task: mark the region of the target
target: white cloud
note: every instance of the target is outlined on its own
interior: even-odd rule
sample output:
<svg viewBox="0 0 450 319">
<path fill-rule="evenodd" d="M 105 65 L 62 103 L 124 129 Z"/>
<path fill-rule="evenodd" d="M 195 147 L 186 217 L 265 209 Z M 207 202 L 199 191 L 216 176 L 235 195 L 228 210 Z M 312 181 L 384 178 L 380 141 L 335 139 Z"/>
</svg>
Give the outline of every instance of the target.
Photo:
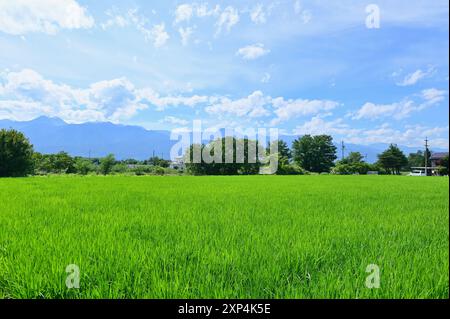
<svg viewBox="0 0 450 319">
<path fill-rule="evenodd" d="M 21 35 L 34 32 L 40 32 L 50 34 L 55 34 L 61 29 L 75 29 L 90 28 L 94 26 L 94 19 L 88 14 L 86 9 L 78 4 L 76 0 L 41 0 L 37 1 L 19 0 L 0 0 L 0 31 L 14 35 Z"/>
<path fill-rule="evenodd" d="M 237 24 L 239 21 L 239 14 L 237 10 L 231 6 L 228 6 L 221 12 L 218 20 L 216 24 L 216 36 L 221 33 L 221 31 L 225 28 L 226 32 L 229 32 L 233 26 Z"/>
<path fill-rule="evenodd" d="M 174 24 L 179 24 L 184 22 L 189 23 L 192 18 L 196 17 L 201 18 L 214 16 L 218 16 L 221 10 L 219 4 L 210 10 L 207 3 L 197 4 L 199 3 L 186 3 L 184 4 L 178 5 L 175 11 L 175 17 Z"/>
<path fill-rule="evenodd" d="M 355 119 L 377 119 L 381 117 L 390 116 L 399 108 L 399 104 L 397 103 L 383 105 L 379 104 L 378 105 L 373 103 L 367 102 L 360 108 L 352 118 Z"/>
<path fill-rule="evenodd" d="M 306 24 L 310 22 L 312 18 L 312 14 L 310 10 L 303 9 L 303 8 L 300 1 L 298 0 L 294 2 L 294 13 L 298 16 L 299 16 L 303 24 Z"/>
<path fill-rule="evenodd" d="M 236 53 L 236 55 L 241 56 L 243 59 L 248 60 L 253 60 L 263 56 L 271 52 L 270 51 L 270 50 L 264 48 L 264 45 L 259 43 L 259 44 L 248 45 L 248 46 L 239 49 Z"/>
<path fill-rule="evenodd" d="M 139 89 L 137 93 L 139 98 L 139 99 L 146 103 L 154 105 L 158 111 L 162 111 L 169 107 L 174 106 L 178 106 L 182 105 L 190 107 L 194 107 L 199 104 L 203 104 L 208 103 L 216 99 L 213 97 L 194 95 L 189 97 L 183 96 L 166 96 L 162 97 L 159 93 L 156 92 L 150 88 Z"/>
<path fill-rule="evenodd" d="M 271 77 L 271 75 L 270 74 L 266 72 L 261 79 L 261 82 L 264 83 L 268 83 L 270 81 Z"/>
<path fill-rule="evenodd" d="M 151 27 L 148 26 L 149 22 L 148 19 L 141 15 L 139 13 L 138 9 L 129 9 L 126 13 L 122 13 L 116 8 L 114 7 L 106 11 L 106 14 L 110 17 L 107 21 L 101 24 L 102 29 L 106 30 L 113 27 L 117 27 L 122 28 L 132 26 L 143 35 L 146 42 L 152 42 L 155 48 L 159 48 L 165 45 L 171 36 L 165 31 L 165 23 L 155 24 Z"/>
<path fill-rule="evenodd" d="M 290 100 L 286 100 L 281 97 L 279 97 L 272 100 L 273 105 L 275 109 L 274 112 L 277 116 L 272 122 L 271 124 L 274 125 L 281 123 L 300 116 L 319 114 L 321 112 L 333 110 L 335 108 L 340 104 L 334 101 L 328 100 L 306 100 L 302 99 Z"/>
<path fill-rule="evenodd" d="M 184 28 L 180 27 L 179 30 L 178 29 L 181 39 L 182 45 L 184 46 L 188 45 L 189 41 L 190 38 L 193 33 L 193 29 L 190 27 Z"/>
<path fill-rule="evenodd" d="M 432 76 L 435 72 L 435 68 L 431 67 L 426 71 L 422 71 L 421 69 L 416 70 L 416 71 L 405 76 L 403 80 L 397 83 L 398 86 L 411 86 L 415 84 L 421 80 L 427 77 Z"/>
<path fill-rule="evenodd" d="M 175 23 L 179 23 L 184 21 L 188 21 L 192 18 L 194 10 L 193 7 L 193 5 L 189 4 L 182 4 L 178 6 L 177 7 L 175 13 Z"/>
<path fill-rule="evenodd" d="M 293 134 L 300 135 L 308 134 L 313 135 L 320 135 L 324 134 L 337 135 L 344 135 L 348 137 L 354 136 L 359 134 L 360 130 L 356 129 L 352 129 L 349 125 L 344 123 L 342 119 L 337 119 L 330 121 L 326 121 L 319 116 L 315 116 L 310 120 L 301 125 L 296 127 L 293 131 Z"/>
<path fill-rule="evenodd" d="M 100 24 L 100 25 L 103 30 L 107 30 L 107 29 L 115 26 L 123 28 L 130 25 L 131 16 L 134 12 L 131 10 L 129 10 L 126 15 L 122 15 L 115 6 L 112 8 L 107 10 L 105 13 L 109 18 L 106 22 Z"/>
<path fill-rule="evenodd" d="M 378 143 L 395 143 L 407 146 L 415 146 L 422 145 L 425 138 L 428 137 L 433 147 L 448 148 L 448 140 L 447 136 L 449 131 L 449 127 L 429 127 L 418 125 L 407 125 L 402 129 L 395 129 L 386 123 L 372 129 L 365 129 L 353 128 L 347 124 L 340 118 L 330 121 L 326 121 L 318 115 L 310 120 L 292 130 L 292 134 L 299 135 L 309 134 L 316 135 L 327 134 L 344 138 L 347 143 L 360 144 L 366 145 Z"/>
<path fill-rule="evenodd" d="M 407 146 L 414 146 L 423 145 L 424 138 L 429 138 L 430 144 L 433 147 L 448 148 L 449 144 L 448 137 L 449 127 L 429 127 L 418 125 L 406 125 L 404 130 L 396 129 L 392 128 L 389 124 L 386 123 L 374 129 L 365 130 L 361 130 L 357 135 L 346 138 L 346 142 L 357 144 L 391 143 L 394 143 Z"/>
<path fill-rule="evenodd" d="M 57 116 L 68 122 L 77 123 L 89 121 L 106 121 L 121 122 L 131 118 L 139 112 L 152 106 L 159 110 L 172 106 L 183 105 L 193 107 L 198 104 L 215 101 L 214 98 L 196 95 L 188 97 L 178 96 L 167 96 L 163 97 L 149 88 L 138 89 L 129 81 L 125 78 L 121 78 L 93 83 L 87 88 L 76 88 L 63 84 L 58 84 L 44 78 L 34 70 L 25 69 L 19 72 L 6 72 L 1 74 L 0 83 L 4 83 L 0 88 L 0 117 L 14 119 L 29 119 L 40 115 Z"/>
<path fill-rule="evenodd" d="M 422 97 L 428 102 L 426 103 L 435 104 L 440 102 L 444 99 L 447 92 L 443 90 L 440 90 L 433 88 L 429 89 L 426 89 L 421 92 Z"/>
<path fill-rule="evenodd" d="M 158 25 L 154 25 L 150 32 L 152 41 L 153 41 L 154 47 L 158 48 L 164 46 L 170 37 L 166 31 L 165 32 L 165 27 L 164 23 Z"/>
<path fill-rule="evenodd" d="M 167 116 L 160 122 L 165 123 L 166 123 L 174 125 L 180 125 L 184 126 L 189 124 L 189 121 L 172 116 Z"/>
<path fill-rule="evenodd" d="M 420 95 L 423 101 L 417 102 L 410 98 L 406 98 L 402 101 L 389 104 L 376 104 L 369 102 L 365 103 L 357 112 L 348 114 L 355 120 L 363 119 L 368 119 L 372 120 L 389 117 L 399 120 L 408 117 L 411 113 L 421 111 L 427 108 L 435 105 L 442 101 L 447 91 L 432 89 L 423 90 Z"/>
<path fill-rule="evenodd" d="M 239 116 L 247 116 L 252 118 L 268 116 L 270 113 L 266 108 L 270 102 L 270 97 L 265 97 L 261 91 L 256 91 L 249 95 L 248 97 L 236 100 L 232 100 L 228 98 L 224 97 L 220 98 L 217 102 L 205 108 L 205 111 L 210 114 L 215 114 L 219 115 L 224 114 L 229 114 Z"/>
<path fill-rule="evenodd" d="M 218 16 L 220 11 L 220 7 L 221 6 L 217 5 L 212 9 L 208 9 L 208 5 L 205 3 L 201 4 L 196 6 L 196 13 L 198 17 L 205 17 L 214 16 Z"/>
<path fill-rule="evenodd" d="M 266 23 L 267 19 L 266 18 L 266 14 L 264 10 L 264 6 L 262 4 L 258 4 L 251 10 L 250 15 L 250 17 L 253 23 L 254 22 L 256 24 L 262 24 Z"/>
</svg>

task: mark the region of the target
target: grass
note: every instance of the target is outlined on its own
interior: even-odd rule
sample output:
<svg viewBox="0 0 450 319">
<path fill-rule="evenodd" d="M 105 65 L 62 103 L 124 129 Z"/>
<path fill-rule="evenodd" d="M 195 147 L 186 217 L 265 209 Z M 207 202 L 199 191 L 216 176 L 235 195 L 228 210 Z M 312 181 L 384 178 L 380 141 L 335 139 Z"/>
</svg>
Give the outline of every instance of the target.
<svg viewBox="0 0 450 319">
<path fill-rule="evenodd" d="M 449 178 L 429 178 L 374 176 L 341 176 L 155 177 L 114 177 L 41 177 L 18 179 L 0 179 L 0 298 L 449 298 Z M 81 270 L 80 289 L 67 289 L 65 268 L 70 264 L 77 264 Z M 368 264 L 378 264 L 380 272 L 380 289 L 368 289 L 365 285 Z"/>
</svg>

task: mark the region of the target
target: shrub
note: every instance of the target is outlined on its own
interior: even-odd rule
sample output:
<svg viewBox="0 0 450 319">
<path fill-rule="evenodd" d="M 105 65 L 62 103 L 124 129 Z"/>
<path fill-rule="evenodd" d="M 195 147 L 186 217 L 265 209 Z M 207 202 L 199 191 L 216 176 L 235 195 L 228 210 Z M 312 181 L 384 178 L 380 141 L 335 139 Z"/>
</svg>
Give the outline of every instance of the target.
<svg viewBox="0 0 450 319">
<path fill-rule="evenodd" d="M 280 164 L 276 173 L 278 175 L 303 175 L 306 173 L 305 172 L 302 168 L 295 164 L 288 164 L 280 163 Z"/>
</svg>

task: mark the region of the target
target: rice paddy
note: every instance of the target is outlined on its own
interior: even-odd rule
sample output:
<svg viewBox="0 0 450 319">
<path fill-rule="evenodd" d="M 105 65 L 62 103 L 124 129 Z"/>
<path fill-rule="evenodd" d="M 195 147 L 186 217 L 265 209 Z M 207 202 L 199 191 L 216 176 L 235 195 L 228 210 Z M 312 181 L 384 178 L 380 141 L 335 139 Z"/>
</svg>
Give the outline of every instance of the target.
<svg viewBox="0 0 450 319">
<path fill-rule="evenodd" d="M 422 178 L 398 176 L 240 176 L 233 177 L 153 176 L 92 176 L 82 177 L 55 176 L 12 179 L 0 179 L 0 298 L 449 298 L 449 178 Z M 79 288 L 67 288 L 67 265 L 76 265 L 79 269 Z M 366 268 L 372 264 L 379 268 L 379 288 L 368 288 Z"/>
</svg>

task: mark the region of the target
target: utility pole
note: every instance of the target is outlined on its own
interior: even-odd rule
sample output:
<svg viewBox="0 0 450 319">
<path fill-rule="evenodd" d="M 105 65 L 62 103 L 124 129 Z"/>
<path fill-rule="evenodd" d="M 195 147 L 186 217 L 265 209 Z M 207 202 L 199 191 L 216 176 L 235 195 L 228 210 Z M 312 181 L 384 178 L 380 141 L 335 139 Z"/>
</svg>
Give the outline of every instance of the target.
<svg viewBox="0 0 450 319">
<path fill-rule="evenodd" d="M 428 176 L 428 140 L 426 136 L 425 143 L 425 155 L 424 153 L 425 161 L 425 176 Z"/>
<path fill-rule="evenodd" d="M 345 154 L 345 145 L 343 140 L 341 143 L 341 159 L 344 160 Z"/>
</svg>

